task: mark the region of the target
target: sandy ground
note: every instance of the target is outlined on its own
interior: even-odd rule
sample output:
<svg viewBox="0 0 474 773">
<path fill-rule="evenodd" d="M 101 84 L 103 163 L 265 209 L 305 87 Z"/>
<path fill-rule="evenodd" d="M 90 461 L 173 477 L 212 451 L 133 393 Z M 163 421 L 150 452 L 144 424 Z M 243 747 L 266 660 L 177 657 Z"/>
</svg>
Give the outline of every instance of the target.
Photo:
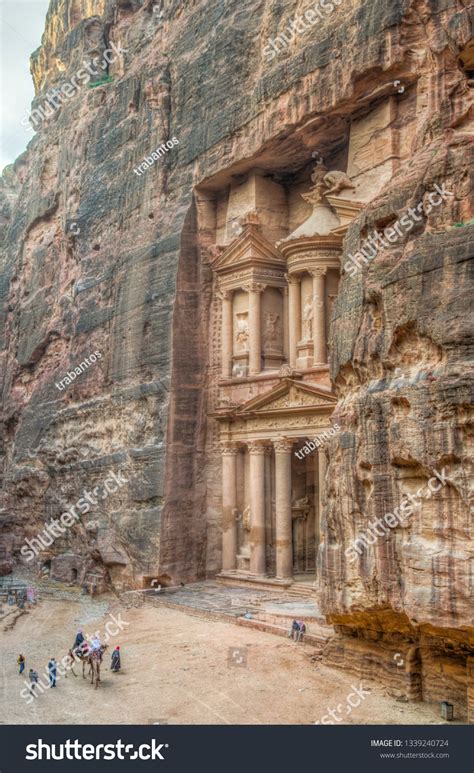
<svg viewBox="0 0 474 773">
<path fill-rule="evenodd" d="M 348 710 L 347 696 L 361 683 L 356 677 L 311 661 L 312 648 L 273 635 L 223 622 L 207 621 L 177 610 L 161 607 L 124 608 L 116 600 L 112 604 L 88 599 L 75 602 L 47 598 L 31 611 L 19 618 L 11 630 L 0 630 L 0 673 L 1 681 L 0 716 L 3 722 L 14 724 L 145 724 L 154 723 L 185 724 L 311 724 L 340 705 L 341 724 L 419 724 L 424 723 L 441 724 L 436 706 L 401 703 L 385 695 L 383 687 L 368 680 L 362 686 L 371 690 L 358 706 Z M 21 695 L 25 680 L 17 674 L 16 658 L 20 651 L 27 656 L 27 669 L 31 666 L 42 675 L 51 656 L 61 659 L 72 644 L 79 624 L 89 633 L 103 629 L 111 614 L 129 624 L 109 644 L 120 644 L 122 653 L 122 671 L 117 675 L 109 672 L 110 652 L 106 652 L 102 672 L 102 681 L 97 690 L 82 678 L 81 667 L 76 665 L 78 675 L 60 679 L 55 690 L 47 690 L 28 705 Z"/>
</svg>

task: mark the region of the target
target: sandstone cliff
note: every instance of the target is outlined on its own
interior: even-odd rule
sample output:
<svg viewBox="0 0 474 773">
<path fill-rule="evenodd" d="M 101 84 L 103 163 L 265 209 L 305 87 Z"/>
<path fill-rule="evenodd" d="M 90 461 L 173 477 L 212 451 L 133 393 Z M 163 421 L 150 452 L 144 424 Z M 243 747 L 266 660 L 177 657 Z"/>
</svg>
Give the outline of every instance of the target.
<svg viewBox="0 0 474 773">
<path fill-rule="evenodd" d="M 386 142 L 393 151 L 382 169 L 384 185 L 368 202 L 346 236 L 345 253 L 355 252 L 369 231 L 386 227 L 440 184 L 454 194 L 354 277 L 344 275 L 334 307 L 330 341 L 332 382 L 338 399 L 336 414 L 345 430 L 329 447 L 328 485 L 319 562 L 321 606 L 341 635 L 326 653 L 331 661 L 355 667 L 392 668 L 394 643 L 415 663 L 408 680 L 416 698 L 421 647 L 440 656 L 427 671 L 426 694 L 437 698 L 445 678 L 465 706 L 466 657 L 472 650 L 472 525 L 469 508 L 469 468 L 472 302 L 468 271 L 472 249 L 473 87 L 472 16 L 463 0 L 345 0 L 308 33 L 299 34 L 269 62 L 264 47 L 307 7 L 303 2 L 178 0 L 52 0 L 41 47 L 31 58 L 38 108 L 49 90 L 68 81 L 83 64 L 113 45 L 126 51 L 106 70 L 113 80 L 93 88 L 84 87 L 44 120 L 27 150 L 3 175 L 1 189 L 0 328 L 3 438 L 0 525 L 4 561 L 17 561 L 23 541 L 105 479 L 109 470 L 123 469 L 130 483 L 97 505 L 84 521 L 38 557 L 57 576 L 123 587 L 158 576 L 173 582 L 214 574 L 220 567 L 220 520 L 213 502 L 208 413 L 213 373 L 208 359 L 210 275 L 206 248 L 216 241 L 215 227 L 206 211 L 206 197 L 255 166 L 288 181 L 310 166 L 312 153 L 345 160 L 348 130 L 402 84 L 403 107 L 391 125 L 377 124 L 360 139 L 361 164 Z M 369 521 L 394 508 L 442 468 L 456 478 L 416 512 L 405 528 L 393 529 L 351 564 L 345 552 Z M 62 391 L 54 385 L 97 349 L 103 358 Z M 133 172 L 152 151 L 173 135 L 180 143 L 141 175 Z"/>
</svg>

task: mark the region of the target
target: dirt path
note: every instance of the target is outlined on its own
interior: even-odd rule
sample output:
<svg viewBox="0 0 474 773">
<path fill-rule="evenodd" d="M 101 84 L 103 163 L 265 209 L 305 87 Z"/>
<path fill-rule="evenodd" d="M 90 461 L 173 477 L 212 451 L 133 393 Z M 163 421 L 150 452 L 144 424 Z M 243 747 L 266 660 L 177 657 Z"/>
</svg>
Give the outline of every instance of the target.
<svg viewBox="0 0 474 773">
<path fill-rule="evenodd" d="M 340 704 L 341 723 L 364 724 L 376 723 L 403 724 L 440 723 L 436 706 L 400 703 L 384 695 L 384 689 L 368 679 L 362 686 L 371 690 L 358 707 L 348 710 L 347 696 L 361 683 L 355 676 L 310 661 L 311 648 L 269 634 L 223 622 L 209 622 L 172 609 L 148 607 L 125 609 L 115 602 L 109 611 L 105 602 L 72 602 L 47 598 L 32 611 L 18 619 L 12 630 L 0 633 L 0 714 L 3 722 L 18 724 L 88 724 L 144 724 L 158 722 L 173 724 L 308 724 L 320 719 Z M 25 686 L 17 672 L 16 657 L 21 650 L 27 657 L 27 668 L 33 666 L 42 675 L 51 656 L 61 659 L 71 644 L 79 623 L 89 633 L 105 627 L 110 611 L 128 625 L 110 643 L 112 647 L 119 643 L 122 651 L 122 672 L 116 676 L 109 671 L 110 652 L 106 653 L 102 673 L 103 680 L 97 691 L 82 678 L 80 666 L 75 668 L 79 676 L 60 679 L 56 690 L 47 690 L 28 705 L 20 693 Z"/>
</svg>

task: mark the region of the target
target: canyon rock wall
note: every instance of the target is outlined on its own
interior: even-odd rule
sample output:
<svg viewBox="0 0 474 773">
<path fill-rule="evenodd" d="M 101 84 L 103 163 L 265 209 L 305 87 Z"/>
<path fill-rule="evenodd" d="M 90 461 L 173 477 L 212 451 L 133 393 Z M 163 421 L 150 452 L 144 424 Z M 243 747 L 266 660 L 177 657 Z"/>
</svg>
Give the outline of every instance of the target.
<svg viewBox="0 0 474 773">
<path fill-rule="evenodd" d="M 469 507 L 470 372 L 472 295 L 468 285 L 472 240 L 473 81 L 472 16 L 463 0 L 343 0 L 307 31 L 293 33 L 272 57 L 271 42 L 308 7 L 304 2 L 140 0 L 52 0 L 41 47 L 32 57 L 36 109 L 87 62 L 113 46 L 123 52 L 103 70 L 113 80 L 91 88 L 86 84 L 43 120 L 27 151 L 4 173 L 1 183 L 0 343 L 2 398 L 2 491 L 0 505 L 1 565 L 20 560 L 23 542 L 101 483 L 110 471 L 123 471 L 129 483 L 93 506 L 76 527 L 39 552 L 38 565 L 50 565 L 53 576 L 117 588 L 145 583 L 154 576 L 171 583 L 214 574 L 220 567 L 219 461 L 210 411 L 217 366 L 209 357 L 211 280 L 207 248 L 216 242 L 217 225 L 205 202 L 252 168 L 291 182 L 320 155 L 360 169 L 372 164 L 373 172 L 364 207 L 345 239 L 345 256 L 357 251 L 369 232 L 392 225 L 409 206 L 416 207 L 439 184 L 452 194 L 353 276 L 345 271 L 335 303 L 330 338 L 332 383 L 339 402 L 334 417 L 345 429 L 329 448 L 326 505 L 318 567 L 320 603 L 340 635 L 326 652 L 329 661 L 356 668 L 376 647 L 381 669 L 393 667 L 393 643 L 412 648 L 409 692 L 416 697 L 418 674 L 427 668 L 426 694 L 437 699 L 445 655 L 461 681 L 464 706 L 466 657 L 472 646 L 472 530 Z M 396 507 L 442 469 L 452 477 L 439 493 L 423 500 L 406 525 L 391 529 L 351 561 L 346 552 L 371 522 Z M 96 350 L 102 358 L 61 389 L 55 385 Z M 378 110 L 390 115 L 364 124 L 356 148 L 347 149 L 350 128 Z M 137 167 L 170 136 L 179 142 L 145 170 Z M 429 669 L 418 651 L 441 651 Z"/>
</svg>

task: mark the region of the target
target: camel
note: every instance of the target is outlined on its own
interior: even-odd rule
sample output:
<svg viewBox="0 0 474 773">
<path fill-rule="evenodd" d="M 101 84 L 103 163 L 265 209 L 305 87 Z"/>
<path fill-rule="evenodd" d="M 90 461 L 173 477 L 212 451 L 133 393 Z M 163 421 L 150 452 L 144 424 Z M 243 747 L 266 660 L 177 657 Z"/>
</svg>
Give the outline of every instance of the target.
<svg viewBox="0 0 474 773">
<path fill-rule="evenodd" d="M 76 660 L 82 662 L 82 675 L 85 680 L 86 676 L 85 673 L 86 664 L 89 664 L 89 671 L 88 676 L 91 675 L 91 684 L 93 685 L 95 680 L 96 690 L 100 681 L 100 667 L 104 653 L 108 646 L 107 644 L 103 644 L 99 650 L 89 651 L 86 654 L 81 652 L 80 648 L 72 649 L 69 650 L 68 654 L 71 661 L 71 670 L 74 676 L 77 676 L 74 671 L 73 664 Z"/>
</svg>

